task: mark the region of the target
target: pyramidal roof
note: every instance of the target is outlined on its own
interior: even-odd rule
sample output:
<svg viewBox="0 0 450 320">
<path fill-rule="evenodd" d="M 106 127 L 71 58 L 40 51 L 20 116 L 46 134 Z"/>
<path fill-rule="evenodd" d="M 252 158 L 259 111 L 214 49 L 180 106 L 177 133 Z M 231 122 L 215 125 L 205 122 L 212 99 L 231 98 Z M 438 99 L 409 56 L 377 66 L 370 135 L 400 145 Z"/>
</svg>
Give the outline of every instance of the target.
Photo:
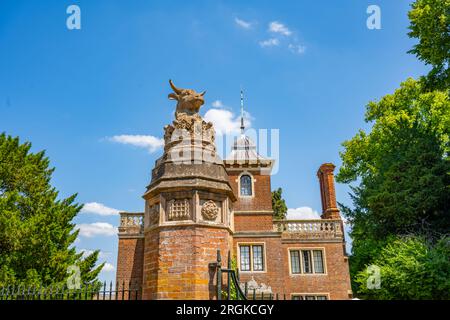
<svg viewBox="0 0 450 320">
<path fill-rule="evenodd" d="M 262 156 L 258 153 L 256 145 L 249 137 L 245 135 L 244 116 L 243 92 L 241 89 L 241 132 L 240 136 L 235 138 L 231 151 L 224 160 L 225 164 L 239 164 L 239 165 L 247 163 L 254 164 L 260 164 L 264 166 L 272 166 L 273 160 Z"/>
<path fill-rule="evenodd" d="M 230 154 L 226 158 L 226 160 L 270 160 L 258 154 L 257 149 L 255 143 L 247 136 L 241 133 L 241 136 L 236 138 L 233 145 Z"/>
</svg>

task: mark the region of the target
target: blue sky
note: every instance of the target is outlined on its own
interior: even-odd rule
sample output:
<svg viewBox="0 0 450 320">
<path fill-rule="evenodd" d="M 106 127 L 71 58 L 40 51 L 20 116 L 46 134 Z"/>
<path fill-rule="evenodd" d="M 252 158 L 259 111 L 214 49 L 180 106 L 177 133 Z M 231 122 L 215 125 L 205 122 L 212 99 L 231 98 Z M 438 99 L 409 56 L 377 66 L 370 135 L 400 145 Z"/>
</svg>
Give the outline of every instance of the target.
<svg viewBox="0 0 450 320">
<path fill-rule="evenodd" d="M 272 177 L 272 188 L 282 187 L 289 208 L 308 207 L 320 212 L 319 188 L 316 172 L 321 163 L 330 162 L 340 165 L 341 143 L 354 135 L 359 128 L 369 128 L 363 120 L 366 103 L 393 91 L 408 76 L 416 77 L 426 72 L 426 67 L 406 52 L 415 44 L 407 35 L 409 0 L 277 1 L 116 1 L 112 0 L 80 1 L 38 1 L 6 0 L 0 2 L 0 131 L 32 142 L 34 151 L 45 149 L 56 169 L 52 182 L 64 198 L 76 192 L 80 203 L 90 203 L 90 212 L 80 213 L 75 222 L 85 228 L 76 245 L 81 250 L 102 249 L 101 260 L 116 266 L 117 238 L 114 232 L 119 220 L 115 210 L 142 211 L 144 203 L 141 197 L 149 180 L 154 161 L 162 154 L 158 144 L 165 126 L 173 119 L 174 103 L 166 98 L 170 90 L 167 81 L 171 77 L 178 86 L 208 91 L 201 112 L 223 129 L 235 130 L 239 111 L 239 86 L 245 89 L 249 126 L 258 129 L 280 129 L 279 171 Z M 381 9 L 382 30 L 370 30 L 366 27 L 367 7 L 376 3 Z M 71 3 L 81 7 L 81 30 L 68 30 L 66 9 Z M 337 200 L 349 205 L 348 186 L 337 184 Z M 102 271 L 101 279 L 114 280 L 114 269 Z"/>
</svg>

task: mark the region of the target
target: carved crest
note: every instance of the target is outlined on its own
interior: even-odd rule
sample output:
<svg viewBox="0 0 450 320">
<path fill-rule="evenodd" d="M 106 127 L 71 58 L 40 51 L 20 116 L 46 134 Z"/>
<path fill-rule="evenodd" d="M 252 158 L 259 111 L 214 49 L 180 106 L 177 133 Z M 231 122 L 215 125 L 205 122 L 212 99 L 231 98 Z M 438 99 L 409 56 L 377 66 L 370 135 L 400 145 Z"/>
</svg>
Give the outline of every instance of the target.
<svg viewBox="0 0 450 320">
<path fill-rule="evenodd" d="M 212 200 L 207 200 L 203 205 L 201 209 L 201 213 L 204 219 L 207 220 L 215 220 L 217 217 L 219 213 L 219 209 L 215 202 Z"/>
</svg>

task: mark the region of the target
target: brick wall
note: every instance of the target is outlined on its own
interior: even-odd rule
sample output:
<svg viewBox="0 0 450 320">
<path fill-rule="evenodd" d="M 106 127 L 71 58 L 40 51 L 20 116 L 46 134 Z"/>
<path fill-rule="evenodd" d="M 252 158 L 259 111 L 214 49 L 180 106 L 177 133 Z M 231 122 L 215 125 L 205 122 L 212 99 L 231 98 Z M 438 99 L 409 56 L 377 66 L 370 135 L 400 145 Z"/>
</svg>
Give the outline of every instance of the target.
<svg viewBox="0 0 450 320">
<path fill-rule="evenodd" d="M 209 268 L 209 263 L 216 262 L 217 249 L 221 249 L 222 255 L 226 256 L 231 244 L 231 237 L 229 231 L 225 229 L 194 226 L 176 226 L 150 230 L 145 237 L 143 299 L 216 299 L 215 269 Z"/>
<path fill-rule="evenodd" d="M 119 238 L 116 277 L 117 283 L 132 281 L 130 282 L 142 284 L 143 268 L 144 238 Z"/>
<path fill-rule="evenodd" d="M 234 211 L 257 211 L 272 210 L 271 184 L 270 175 L 261 175 L 258 170 L 248 171 L 253 177 L 254 181 L 254 197 L 238 197 L 239 193 L 238 186 L 238 180 L 241 173 L 240 171 L 229 171 L 229 180 L 232 187 L 234 193 L 238 198 L 234 205 Z"/>
<path fill-rule="evenodd" d="M 292 294 L 308 293 L 313 294 L 327 294 L 331 300 L 342 300 L 349 299 L 349 293 L 351 289 L 349 275 L 348 260 L 344 253 L 343 243 L 334 242 L 306 243 L 301 242 L 293 243 L 283 243 L 280 238 L 253 238 L 235 238 L 233 249 L 236 257 L 238 253 L 237 247 L 239 243 L 248 243 L 263 242 L 265 246 L 266 262 L 266 268 L 264 272 L 240 272 L 240 278 L 241 282 L 246 282 L 254 278 L 259 284 L 263 283 L 271 287 L 274 294 L 279 293 L 281 298 L 285 293 L 288 300 Z M 289 267 L 289 248 L 301 249 L 304 248 L 319 248 L 324 249 L 324 261 L 326 269 L 326 274 L 316 275 L 291 275 Z"/>
<path fill-rule="evenodd" d="M 246 214 L 239 213 L 235 213 L 234 220 L 235 232 L 248 231 L 273 231 L 273 215 L 270 211 L 269 213 L 244 213 Z"/>
</svg>

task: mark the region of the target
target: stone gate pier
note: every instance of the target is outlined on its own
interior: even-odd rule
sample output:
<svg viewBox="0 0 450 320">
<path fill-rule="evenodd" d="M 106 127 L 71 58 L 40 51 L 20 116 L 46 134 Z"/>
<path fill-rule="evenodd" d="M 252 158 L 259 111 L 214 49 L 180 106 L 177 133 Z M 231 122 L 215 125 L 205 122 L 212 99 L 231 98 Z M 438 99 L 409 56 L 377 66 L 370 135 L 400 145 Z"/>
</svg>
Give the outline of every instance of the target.
<svg viewBox="0 0 450 320">
<path fill-rule="evenodd" d="M 204 101 L 203 95 L 188 89 L 180 89 L 171 84 L 173 91 L 168 97 L 178 101 L 173 123 L 164 127 L 165 152 L 155 163 L 150 183 L 145 194 L 144 235 L 143 299 L 216 299 L 214 269 L 210 269 L 208 265 L 216 260 L 216 253 L 219 248 L 223 252 L 228 252 L 232 247 L 233 213 L 232 204 L 235 200 L 223 162 L 216 153 L 214 128 L 211 123 L 205 122 L 197 112 Z"/>
</svg>

